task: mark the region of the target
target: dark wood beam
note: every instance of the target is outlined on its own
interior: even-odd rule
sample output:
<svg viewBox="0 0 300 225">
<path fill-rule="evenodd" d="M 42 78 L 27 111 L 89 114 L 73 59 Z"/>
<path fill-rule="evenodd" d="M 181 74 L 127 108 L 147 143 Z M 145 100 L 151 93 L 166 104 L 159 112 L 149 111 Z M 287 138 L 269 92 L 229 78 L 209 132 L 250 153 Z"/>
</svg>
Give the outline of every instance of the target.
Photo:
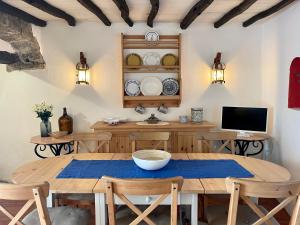
<svg viewBox="0 0 300 225">
<path fill-rule="evenodd" d="M 29 14 L 4 2 L 1 0 L 0 1 L 0 12 L 6 13 L 12 16 L 14 16 L 19 18 L 27 22 L 41 27 L 45 27 L 47 24 L 47 22 L 38 18 L 35 17 Z"/>
<path fill-rule="evenodd" d="M 270 8 L 264 11 L 263 11 L 252 17 L 243 23 L 243 26 L 246 27 L 250 26 L 251 25 L 259 20 L 260 20 L 273 14 L 279 11 L 292 3 L 296 1 L 297 0 L 282 0 L 282 1 L 278 3 Z"/>
<path fill-rule="evenodd" d="M 193 6 L 188 13 L 184 18 L 180 24 L 180 27 L 183 29 L 187 29 L 192 22 L 200 15 L 204 12 L 205 9 L 211 5 L 214 0 L 201 0 Z"/>
<path fill-rule="evenodd" d="M 119 9 L 121 13 L 121 16 L 126 23 L 131 27 L 132 27 L 134 23 L 133 22 L 130 18 L 129 15 L 129 9 L 127 5 L 126 0 L 113 0 L 113 1 L 117 6 Z"/>
<path fill-rule="evenodd" d="M 225 14 L 224 16 L 214 23 L 214 27 L 217 28 L 221 27 L 223 25 L 235 17 L 246 11 L 246 10 L 256 2 L 258 1 L 256 0 L 245 0 L 242 2 L 237 6 Z"/>
<path fill-rule="evenodd" d="M 70 26 L 74 26 L 76 25 L 76 21 L 75 18 L 68 14 L 62 10 L 57 8 L 43 0 L 22 0 L 25 2 L 43 11 L 56 17 L 61 18 L 67 21 Z"/>
<path fill-rule="evenodd" d="M 110 21 L 106 16 L 101 9 L 90 0 L 77 0 L 79 3 L 87 9 L 94 14 L 107 26 L 111 26 L 111 22 Z"/>
<path fill-rule="evenodd" d="M 0 51 L 0 64 L 11 64 L 16 62 L 19 61 L 19 58 L 17 54 L 11 53 L 4 51 Z"/>
<path fill-rule="evenodd" d="M 147 24 L 149 27 L 153 27 L 153 22 L 158 12 L 159 8 L 159 0 L 150 0 L 151 4 L 152 7 L 149 15 L 147 20 Z"/>
</svg>

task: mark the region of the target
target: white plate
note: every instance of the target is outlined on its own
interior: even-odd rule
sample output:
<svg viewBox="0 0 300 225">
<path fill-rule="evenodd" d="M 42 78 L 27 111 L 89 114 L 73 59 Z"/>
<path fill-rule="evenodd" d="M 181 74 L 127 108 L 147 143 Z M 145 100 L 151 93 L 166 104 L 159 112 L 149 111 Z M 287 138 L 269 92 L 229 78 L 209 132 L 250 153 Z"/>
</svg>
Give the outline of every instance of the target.
<svg viewBox="0 0 300 225">
<path fill-rule="evenodd" d="M 138 96 L 140 93 L 140 82 L 136 80 L 127 80 L 125 83 L 125 91 L 128 96 Z"/>
<path fill-rule="evenodd" d="M 159 34 L 157 32 L 153 31 L 150 31 L 146 33 L 145 36 L 145 40 L 150 41 L 159 41 Z"/>
<path fill-rule="evenodd" d="M 162 93 L 163 87 L 162 83 L 159 78 L 153 77 L 147 77 L 143 79 L 141 83 L 141 91 L 144 96 L 158 96 Z"/>
<path fill-rule="evenodd" d="M 112 121 L 116 121 L 122 123 L 124 123 L 128 121 L 128 119 L 124 117 L 118 118 L 120 117 L 107 117 L 106 119 L 105 117 L 103 121 L 106 123 L 110 123 Z"/>
<path fill-rule="evenodd" d="M 150 53 L 146 53 L 143 58 L 143 64 L 146 65 L 151 66 L 155 66 L 160 65 L 160 60 L 161 62 L 160 55 L 158 53 L 152 52 L 148 52 Z"/>
</svg>

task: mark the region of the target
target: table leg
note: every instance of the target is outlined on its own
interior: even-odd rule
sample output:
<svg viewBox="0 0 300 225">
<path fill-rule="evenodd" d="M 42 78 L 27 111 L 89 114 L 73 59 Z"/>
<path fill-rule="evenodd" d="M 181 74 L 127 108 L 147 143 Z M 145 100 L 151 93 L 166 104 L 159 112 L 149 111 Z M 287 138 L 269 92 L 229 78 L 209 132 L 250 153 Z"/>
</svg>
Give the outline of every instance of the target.
<svg viewBox="0 0 300 225">
<path fill-rule="evenodd" d="M 106 209 L 105 194 L 103 193 L 96 193 L 95 196 L 95 209 L 96 225 L 105 225 L 106 223 Z"/>
<path fill-rule="evenodd" d="M 254 156 L 259 154 L 263 151 L 264 147 L 264 145 L 263 141 L 257 141 L 239 140 L 235 140 L 237 148 L 238 146 L 239 151 L 238 155 L 245 156 Z M 258 148 L 258 151 L 251 153 L 247 153 L 250 147 L 250 143 L 257 151 Z"/>
<path fill-rule="evenodd" d="M 53 207 L 53 195 L 54 195 L 52 191 L 49 191 L 49 194 L 47 198 L 47 207 Z"/>
<path fill-rule="evenodd" d="M 192 198 L 191 211 L 191 225 L 198 225 L 198 194 L 192 194 Z"/>
</svg>

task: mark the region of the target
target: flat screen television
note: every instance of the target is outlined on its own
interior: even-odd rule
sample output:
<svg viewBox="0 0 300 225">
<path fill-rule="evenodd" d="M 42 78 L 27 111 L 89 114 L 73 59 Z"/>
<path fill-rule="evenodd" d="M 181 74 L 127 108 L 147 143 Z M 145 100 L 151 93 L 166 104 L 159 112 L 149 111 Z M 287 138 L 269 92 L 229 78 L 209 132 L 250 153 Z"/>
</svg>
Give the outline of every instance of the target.
<svg viewBox="0 0 300 225">
<path fill-rule="evenodd" d="M 224 106 L 222 110 L 222 129 L 239 131 L 240 133 L 251 132 L 257 132 L 266 133 L 267 131 L 268 113 L 268 109 L 266 108 L 241 107 L 232 107 Z"/>
</svg>

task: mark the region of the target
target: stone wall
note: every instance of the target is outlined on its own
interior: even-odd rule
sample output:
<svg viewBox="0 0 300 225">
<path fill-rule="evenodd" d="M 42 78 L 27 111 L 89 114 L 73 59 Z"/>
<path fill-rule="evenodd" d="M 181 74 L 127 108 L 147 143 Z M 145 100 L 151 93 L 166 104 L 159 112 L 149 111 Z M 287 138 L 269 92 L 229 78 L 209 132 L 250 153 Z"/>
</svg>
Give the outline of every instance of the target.
<svg viewBox="0 0 300 225">
<path fill-rule="evenodd" d="M 23 70 L 44 69 L 45 67 L 45 62 L 41 53 L 39 44 L 37 40 L 33 35 L 32 29 L 32 25 L 16 17 L 14 17 L 4 13 L 0 13 L 0 39 L 1 39 L 9 43 L 15 51 L 19 58 L 17 62 L 11 64 L 7 64 L 7 71 L 10 72 L 16 70 Z"/>
</svg>

